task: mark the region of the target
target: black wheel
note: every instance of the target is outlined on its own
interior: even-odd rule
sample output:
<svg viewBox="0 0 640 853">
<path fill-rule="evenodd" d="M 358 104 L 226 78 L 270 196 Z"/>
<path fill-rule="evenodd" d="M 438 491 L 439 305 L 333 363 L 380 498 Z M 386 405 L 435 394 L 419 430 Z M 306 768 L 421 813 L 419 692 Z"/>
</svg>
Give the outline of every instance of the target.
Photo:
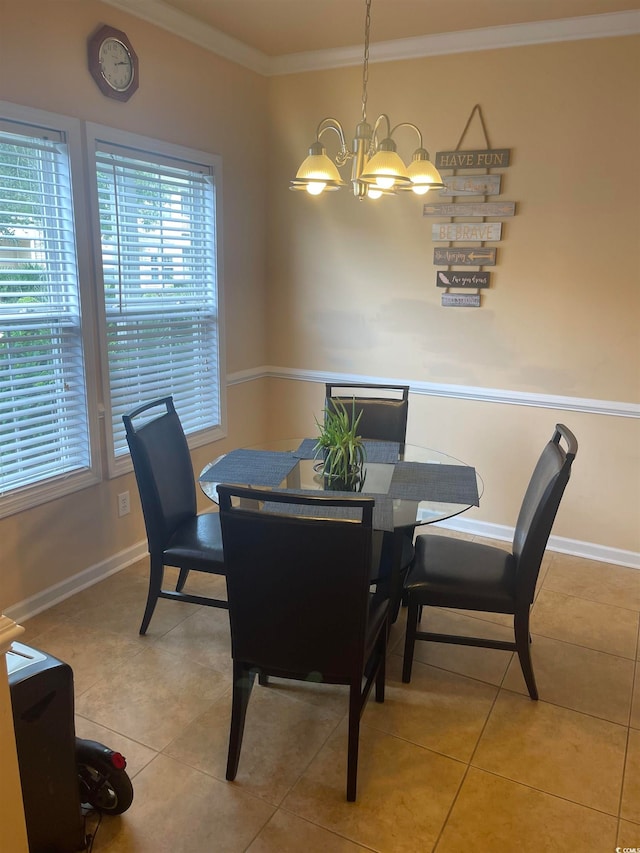
<svg viewBox="0 0 640 853">
<path fill-rule="evenodd" d="M 81 803 L 90 805 L 97 810 L 106 814 L 115 815 L 121 814 L 129 808 L 133 799 L 133 786 L 125 770 L 118 770 L 105 761 L 93 759 L 91 763 L 85 762 L 78 763 L 78 769 Z"/>
</svg>

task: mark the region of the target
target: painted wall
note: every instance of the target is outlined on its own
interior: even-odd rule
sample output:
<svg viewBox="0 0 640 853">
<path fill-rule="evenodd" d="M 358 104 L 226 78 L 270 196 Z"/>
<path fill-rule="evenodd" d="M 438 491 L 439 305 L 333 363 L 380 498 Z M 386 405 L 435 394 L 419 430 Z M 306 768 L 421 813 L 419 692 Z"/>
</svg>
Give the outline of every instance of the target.
<svg viewBox="0 0 640 853">
<path fill-rule="evenodd" d="M 312 140 L 319 120 L 331 114 L 352 134 L 360 117 L 361 69 L 351 68 L 292 75 L 271 80 L 272 211 L 269 234 L 269 363 L 298 371 L 327 371 L 452 386 L 468 386 L 561 397 L 567 411 L 411 395 L 409 440 L 435 446 L 477 465 L 487 486 L 480 508 L 467 516 L 496 524 L 512 524 L 534 461 L 558 420 L 575 429 L 581 450 L 553 533 L 564 537 L 637 552 L 640 546 L 640 442 L 638 420 L 572 411 L 581 398 L 638 404 L 640 393 L 638 236 L 640 223 L 639 118 L 637 95 L 640 39 L 634 36 L 549 44 L 370 65 L 368 118 L 388 110 L 392 124 L 410 120 L 421 128 L 429 151 L 455 149 L 474 104 L 481 104 L 491 147 L 512 149 L 512 165 L 503 171 L 503 199 L 517 202 L 517 216 L 505 221 L 491 288 L 483 293 L 481 309 L 442 308 L 436 283 L 430 218 L 422 217 L 423 197 L 405 196 L 358 202 L 346 191 L 313 197 L 286 189 Z M 485 148 L 481 125 L 475 118 L 461 147 Z M 415 134 L 399 132 L 398 150 L 407 157 L 415 146 Z M 335 137 L 326 135 L 327 149 L 335 152 Z M 322 389 L 315 388 L 316 409 L 322 405 Z"/>
<path fill-rule="evenodd" d="M 33 0 L 20 4 L 0 0 L 0 99 L 100 123 L 221 155 L 223 163 L 222 238 L 227 371 L 241 371 L 266 362 L 265 293 L 265 173 L 263 160 L 267 123 L 267 80 L 146 22 L 93 0 Z M 103 564 L 146 538 L 132 473 L 0 521 L 1 560 L 0 611 L 92 566 Z M 127 33 L 140 59 L 140 88 L 128 103 L 119 103 L 103 96 L 87 70 L 86 39 L 104 22 Z M 230 388 L 228 395 L 228 433 L 246 444 L 259 439 L 264 428 L 260 383 Z M 131 490 L 131 515 L 117 518 L 116 495 L 126 489 Z M 215 451 L 198 450 L 193 464 L 202 467 Z M 215 444 L 216 454 L 236 445 L 233 438 Z"/>
</svg>

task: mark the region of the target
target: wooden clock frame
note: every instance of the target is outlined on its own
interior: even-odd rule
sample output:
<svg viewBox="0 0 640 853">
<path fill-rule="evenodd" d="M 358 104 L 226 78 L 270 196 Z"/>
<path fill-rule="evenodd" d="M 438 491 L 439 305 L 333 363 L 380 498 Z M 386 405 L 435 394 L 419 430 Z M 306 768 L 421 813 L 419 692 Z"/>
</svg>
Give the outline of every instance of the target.
<svg viewBox="0 0 640 853">
<path fill-rule="evenodd" d="M 138 57 L 126 34 L 108 25 L 103 25 L 88 39 L 88 63 L 90 72 L 101 91 L 106 96 L 124 102 L 130 99 L 137 90 L 139 85 L 139 64 Z M 115 39 L 123 45 L 131 58 L 133 74 L 130 84 L 126 90 L 120 91 L 113 88 L 107 81 L 102 72 L 100 60 L 100 50 L 103 43 L 106 39 Z"/>
</svg>

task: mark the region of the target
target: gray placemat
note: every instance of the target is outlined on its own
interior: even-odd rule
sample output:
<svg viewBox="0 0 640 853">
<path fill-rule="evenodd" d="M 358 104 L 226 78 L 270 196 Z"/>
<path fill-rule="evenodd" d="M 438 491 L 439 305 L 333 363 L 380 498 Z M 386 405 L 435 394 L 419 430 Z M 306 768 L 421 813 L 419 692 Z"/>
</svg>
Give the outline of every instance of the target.
<svg viewBox="0 0 640 853">
<path fill-rule="evenodd" d="M 299 461 L 291 452 L 282 452 L 244 449 L 237 449 L 231 451 L 207 470 L 200 479 L 205 481 L 256 486 L 267 486 L 276 487 L 283 481 Z"/>
<path fill-rule="evenodd" d="M 365 439 L 363 443 L 366 451 L 366 461 L 372 463 L 386 463 L 388 464 L 397 462 L 399 454 L 399 443 L 395 442 L 370 440 Z M 296 450 L 293 455 L 302 459 L 312 459 L 316 458 L 316 453 L 315 448 L 317 443 L 317 439 L 309 438 L 305 438 Z"/>
<path fill-rule="evenodd" d="M 317 506 L 264 501 L 264 511 L 282 514 L 289 514 L 310 517 L 339 518 L 351 518 L 360 519 L 361 511 L 357 508 L 329 506 Z M 392 531 L 394 527 L 393 520 L 393 503 L 390 497 L 383 495 L 348 492 L 332 491 L 330 496 L 341 497 L 373 497 L 375 501 L 373 512 L 373 527 L 377 530 Z M 318 492 L 299 490 L 284 490 L 280 491 L 292 494 L 318 496 Z"/>
<path fill-rule="evenodd" d="M 398 460 L 400 446 L 398 442 L 370 440 L 364 440 L 367 457 L 367 462 L 376 463 L 396 463 Z"/>
<path fill-rule="evenodd" d="M 311 438 L 305 438 L 293 453 L 296 458 L 303 459 L 311 459 L 315 458 L 315 447 L 317 443 L 317 439 Z"/>
<path fill-rule="evenodd" d="M 395 466 L 389 491 L 390 497 L 411 500 L 426 500 L 479 506 L 479 501 L 475 468 L 470 466 L 412 462 L 399 462 Z"/>
</svg>

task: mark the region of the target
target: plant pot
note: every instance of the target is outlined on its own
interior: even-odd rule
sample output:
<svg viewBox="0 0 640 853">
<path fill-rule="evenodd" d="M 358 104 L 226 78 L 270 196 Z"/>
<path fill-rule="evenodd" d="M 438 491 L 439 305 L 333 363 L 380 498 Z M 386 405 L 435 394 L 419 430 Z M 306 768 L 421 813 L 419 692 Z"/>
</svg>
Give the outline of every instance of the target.
<svg viewBox="0 0 640 853">
<path fill-rule="evenodd" d="M 364 472 L 362 466 L 357 466 L 346 479 L 339 476 L 324 474 L 324 489 L 330 491 L 357 492 L 361 492 L 363 488 L 366 476 L 366 472 Z"/>
</svg>

